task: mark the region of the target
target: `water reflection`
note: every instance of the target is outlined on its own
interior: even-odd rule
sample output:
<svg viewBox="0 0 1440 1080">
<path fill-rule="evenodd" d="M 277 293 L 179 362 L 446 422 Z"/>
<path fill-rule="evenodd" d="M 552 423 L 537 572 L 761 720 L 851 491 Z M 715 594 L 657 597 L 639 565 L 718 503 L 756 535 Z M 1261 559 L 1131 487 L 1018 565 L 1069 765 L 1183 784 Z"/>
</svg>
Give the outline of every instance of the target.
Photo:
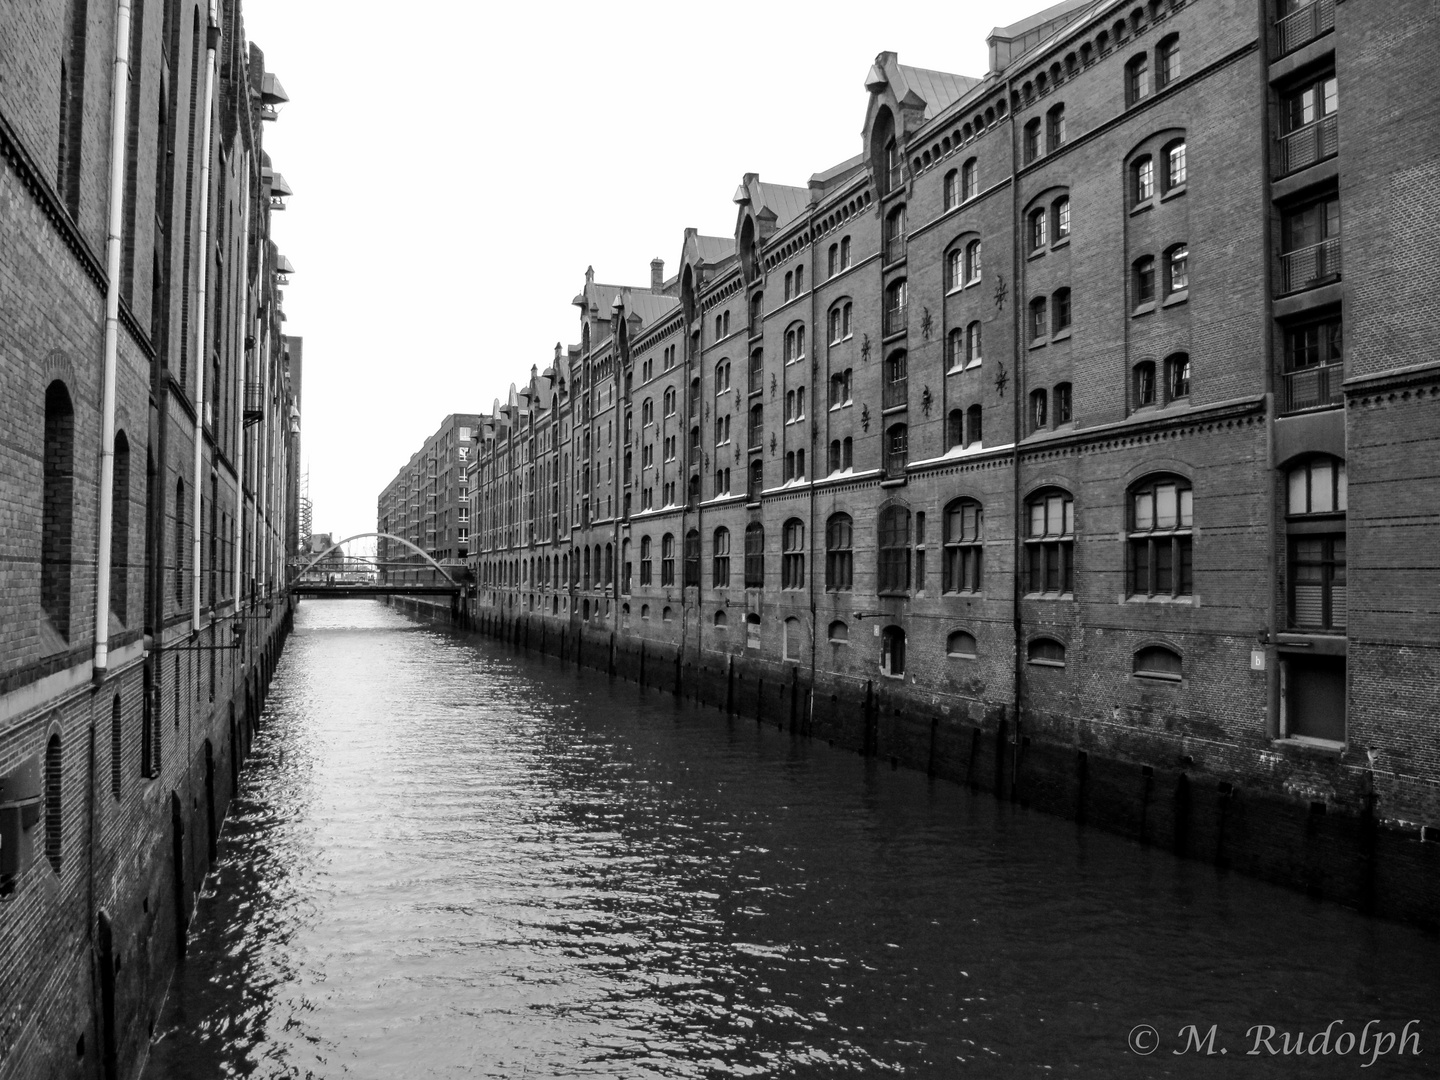
<svg viewBox="0 0 1440 1080">
<path fill-rule="evenodd" d="M 308 601 L 302 606 L 197 919 L 191 958 L 177 980 L 147 1075 L 174 1079 L 220 1075 L 402 1077 L 1035 1076 L 1209 1076 L 1218 1060 L 1170 1054 L 1182 1025 L 1214 1025 L 1247 1076 L 1356 1075 L 1359 1060 L 1247 1058 L 1245 1029 L 1260 1022 L 1311 1033 L 1332 1020 L 1422 1021 L 1425 1039 L 1439 1033 L 1440 949 L 1435 939 L 968 793 L 627 684 L 419 626 L 370 601 Z M 1125 1036 L 1138 1023 L 1153 1023 L 1167 1042 L 1153 1058 L 1131 1054 Z M 1413 1075 L 1422 1059 L 1390 1058 L 1362 1075 Z"/>
</svg>

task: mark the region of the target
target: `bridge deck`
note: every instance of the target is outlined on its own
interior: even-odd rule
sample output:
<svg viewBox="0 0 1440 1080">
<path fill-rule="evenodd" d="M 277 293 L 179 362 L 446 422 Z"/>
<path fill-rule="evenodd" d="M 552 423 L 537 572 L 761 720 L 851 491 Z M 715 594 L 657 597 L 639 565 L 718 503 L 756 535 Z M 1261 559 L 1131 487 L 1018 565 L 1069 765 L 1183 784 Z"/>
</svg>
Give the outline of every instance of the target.
<svg viewBox="0 0 1440 1080">
<path fill-rule="evenodd" d="M 388 595 L 457 595 L 463 590 L 461 586 L 449 584 L 376 584 L 307 582 L 291 585 L 290 592 L 295 596 L 346 598 L 369 597 Z"/>
</svg>

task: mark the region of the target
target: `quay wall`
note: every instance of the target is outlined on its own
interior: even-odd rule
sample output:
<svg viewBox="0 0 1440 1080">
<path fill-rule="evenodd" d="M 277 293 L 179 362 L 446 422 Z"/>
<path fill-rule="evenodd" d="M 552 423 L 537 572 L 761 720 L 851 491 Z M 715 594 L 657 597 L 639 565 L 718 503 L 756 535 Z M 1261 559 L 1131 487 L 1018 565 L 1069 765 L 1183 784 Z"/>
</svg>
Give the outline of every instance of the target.
<svg viewBox="0 0 1440 1080">
<path fill-rule="evenodd" d="M 682 650 L 678 645 L 593 629 L 538 612 L 513 616 L 473 603 L 454 620 L 448 606 L 417 599 L 395 598 L 394 607 L 411 616 L 479 633 L 527 652 L 545 655 L 776 727 L 978 790 L 1041 811 L 1387 918 L 1440 929 L 1440 844 L 1422 840 L 1420 827 L 1383 818 L 1361 776 L 1356 803 L 1310 799 L 1278 770 L 1245 765 L 1239 752 L 1208 754 L 1196 747 L 1185 762 L 1166 758 L 1157 743 L 1132 734 L 1067 731 L 1050 717 L 938 694 L 917 693 L 886 680 L 845 677 L 745 654 Z"/>
</svg>

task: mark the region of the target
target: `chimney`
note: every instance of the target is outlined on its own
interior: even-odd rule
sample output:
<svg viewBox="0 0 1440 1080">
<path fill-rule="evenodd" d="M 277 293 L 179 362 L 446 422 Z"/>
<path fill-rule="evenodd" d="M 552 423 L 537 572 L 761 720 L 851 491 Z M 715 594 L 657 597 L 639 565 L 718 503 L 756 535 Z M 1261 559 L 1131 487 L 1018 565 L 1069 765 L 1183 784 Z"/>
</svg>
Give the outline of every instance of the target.
<svg viewBox="0 0 1440 1080">
<path fill-rule="evenodd" d="M 664 278 L 664 261 L 658 257 L 651 260 L 651 279 L 650 290 L 652 294 L 658 295 L 662 293 Z"/>
</svg>

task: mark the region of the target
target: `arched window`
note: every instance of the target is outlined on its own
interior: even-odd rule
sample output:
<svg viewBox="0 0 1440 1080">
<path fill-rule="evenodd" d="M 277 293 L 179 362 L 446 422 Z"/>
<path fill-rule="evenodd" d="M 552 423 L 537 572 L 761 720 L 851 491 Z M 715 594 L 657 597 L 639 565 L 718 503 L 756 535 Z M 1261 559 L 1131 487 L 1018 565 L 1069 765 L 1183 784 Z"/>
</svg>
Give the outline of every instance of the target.
<svg viewBox="0 0 1440 1080">
<path fill-rule="evenodd" d="M 885 220 L 884 239 L 884 263 L 896 262 L 906 254 L 906 208 L 902 203 L 888 213 Z"/>
<path fill-rule="evenodd" d="M 804 638 L 803 623 L 796 617 L 792 616 L 785 619 L 782 628 L 783 632 L 782 651 L 783 659 L 787 661 L 799 661 L 801 657 L 802 645 Z"/>
<path fill-rule="evenodd" d="M 903 627 L 892 625 L 884 628 L 881 635 L 881 651 L 880 670 L 885 675 L 896 678 L 903 676 L 905 669 L 905 657 L 906 635 Z"/>
<path fill-rule="evenodd" d="M 850 237 L 846 236 L 840 240 L 840 268 L 843 270 L 850 268 L 851 264 L 851 241 Z"/>
<path fill-rule="evenodd" d="M 1154 256 L 1146 255 L 1135 260 L 1132 266 L 1132 307 L 1138 309 L 1154 303 L 1156 298 L 1155 261 Z"/>
<path fill-rule="evenodd" d="M 661 586 L 673 586 L 675 582 L 675 540 L 673 534 L 666 533 L 662 538 L 661 569 Z"/>
<path fill-rule="evenodd" d="M 784 343 L 784 359 L 786 363 L 791 363 L 801 359 L 805 356 L 805 329 L 803 325 L 797 324 L 787 330 Z"/>
<path fill-rule="evenodd" d="M 730 361 L 721 359 L 715 366 L 715 393 L 717 397 L 730 390 Z"/>
<path fill-rule="evenodd" d="M 906 473 L 908 462 L 908 425 L 898 422 L 887 429 L 885 435 L 885 473 L 889 478 L 903 477 Z"/>
<path fill-rule="evenodd" d="M 831 244 L 828 249 L 827 264 L 828 276 L 833 278 L 839 271 L 839 248 L 838 244 Z"/>
<path fill-rule="evenodd" d="M 830 380 L 830 408 L 838 408 L 851 403 L 852 397 L 853 374 L 852 369 L 847 368 L 842 371 L 833 373 Z"/>
<path fill-rule="evenodd" d="M 747 431 L 748 445 L 752 450 L 761 448 L 763 443 L 764 426 L 763 419 L 763 404 L 757 403 L 751 406 L 749 414 L 749 421 Z"/>
<path fill-rule="evenodd" d="M 977 364 L 982 361 L 982 328 L 979 319 L 969 323 L 966 329 L 966 365 Z"/>
<path fill-rule="evenodd" d="M 1164 186 L 1166 192 L 1184 187 L 1188 177 L 1186 142 L 1183 139 L 1166 145 L 1163 152 L 1163 159 L 1165 163 Z"/>
<path fill-rule="evenodd" d="M 758 522 L 752 522 L 747 526 L 745 534 L 745 561 L 744 572 L 746 588 L 764 588 L 764 526 Z"/>
<path fill-rule="evenodd" d="M 1183 292 L 1188 289 L 1188 245 L 1182 243 L 1171 247 L 1165 253 L 1165 287 L 1167 296 Z"/>
<path fill-rule="evenodd" d="M 675 415 L 677 395 L 674 387 L 669 387 L 664 392 L 664 415 L 668 417 Z"/>
<path fill-rule="evenodd" d="M 46 388 L 43 439 L 43 513 L 41 527 L 41 606 L 51 626 L 62 640 L 70 637 L 71 582 L 74 500 L 74 413 L 70 395 L 64 383 L 56 380 Z"/>
<path fill-rule="evenodd" d="M 962 448 L 964 444 L 964 409 L 956 408 L 949 411 L 947 418 L 947 449 Z"/>
<path fill-rule="evenodd" d="M 961 191 L 962 201 L 967 201 L 975 197 L 978 193 L 978 160 L 972 157 L 963 164 L 961 172 Z"/>
<path fill-rule="evenodd" d="M 951 169 L 944 177 L 943 192 L 943 204 L 945 210 L 950 210 L 959 205 L 961 200 L 959 176 L 958 170 Z"/>
<path fill-rule="evenodd" d="M 1151 88 L 1148 57 L 1143 53 L 1132 58 L 1126 65 L 1126 97 L 1127 105 L 1134 106 L 1150 95 Z"/>
<path fill-rule="evenodd" d="M 965 247 L 964 268 L 964 280 L 967 285 L 980 280 L 982 271 L 982 248 L 980 239 L 976 239 L 969 242 Z"/>
<path fill-rule="evenodd" d="M 60 873 L 62 862 L 63 816 L 62 789 L 62 759 L 61 742 L 58 735 L 51 735 L 47 743 L 45 758 L 44 792 L 45 796 L 45 853 L 55 873 Z"/>
<path fill-rule="evenodd" d="M 1047 301 L 1045 297 L 1041 296 L 1031 300 L 1029 306 L 1029 317 L 1028 321 L 1029 339 L 1032 343 L 1043 341 L 1047 336 Z"/>
<path fill-rule="evenodd" d="M 782 538 L 782 589 L 802 589 L 805 585 L 805 525 L 799 518 L 792 518 L 784 523 Z"/>
<path fill-rule="evenodd" d="M 1170 401 L 1188 397 L 1190 393 L 1191 370 L 1188 353 L 1175 353 L 1165 359 L 1167 397 Z"/>
<path fill-rule="evenodd" d="M 663 607 L 662 614 L 662 621 L 669 622 L 673 620 L 673 610 L 669 605 Z"/>
<path fill-rule="evenodd" d="M 1137 207 L 1150 201 L 1155 193 L 1155 173 L 1153 157 L 1145 155 L 1133 162 L 1130 169 L 1131 185 L 1131 204 Z"/>
<path fill-rule="evenodd" d="M 1030 252 L 1036 252 L 1042 251 L 1048 246 L 1049 228 L 1049 214 L 1046 207 L 1041 207 L 1033 210 L 1029 216 L 1028 238 Z"/>
<path fill-rule="evenodd" d="M 186 491 L 184 481 L 179 479 L 176 486 L 174 520 L 175 526 L 174 567 L 174 597 L 177 605 L 183 604 L 185 579 L 185 531 Z"/>
<path fill-rule="evenodd" d="M 952 370 L 963 368 L 965 360 L 964 343 L 964 330 L 960 327 L 955 327 L 948 332 L 946 340 L 946 364 Z"/>
<path fill-rule="evenodd" d="M 1051 206 L 1052 228 L 1054 243 L 1058 245 L 1069 238 L 1071 226 L 1070 201 L 1068 194 L 1055 199 Z"/>
<path fill-rule="evenodd" d="M 111 577 L 110 600 L 111 610 L 123 626 L 128 620 L 128 562 L 130 494 L 130 450 L 127 435 L 122 431 L 116 433 L 113 467 L 112 497 Z"/>
<path fill-rule="evenodd" d="M 1029 664 L 1040 666 L 1065 667 L 1065 645 L 1056 639 L 1045 637 L 1038 637 L 1028 642 L 1027 657 Z"/>
<path fill-rule="evenodd" d="M 647 397 L 642 403 L 642 426 L 648 426 L 652 424 L 654 419 L 653 399 Z M 588 454 L 588 446 L 586 451 Z"/>
<path fill-rule="evenodd" d="M 763 349 L 756 349 L 750 354 L 748 376 L 748 393 L 753 395 L 763 391 Z"/>
<path fill-rule="evenodd" d="M 826 589 L 830 591 L 847 592 L 853 588 L 853 528 L 851 516 L 843 513 L 837 513 L 828 518 L 826 530 Z"/>
<path fill-rule="evenodd" d="M 1135 677 L 1178 682 L 1183 678 L 1183 662 L 1179 653 L 1167 647 L 1161 646 L 1148 646 L 1137 651 L 1132 658 L 1132 670 Z"/>
<path fill-rule="evenodd" d="M 1132 397 L 1133 407 L 1138 409 L 1156 404 L 1156 373 L 1154 360 L 1145 360 L 1136 364 L 1132 373 Z"/>
<path fill-rule="evenodd" d="M 973 634 L 963 630 L 955 630 L 948 635 L 946 648 L 947 656 L 961 658 L 974 658 L 978 655 L 976 639 Z"/>
<path fill-rule="evenodd" d="M 113 797 L 118 800 L 122 797 L 123 783 L 123 738 L 122 707 L 120 695 L 116 694 L 112 699 L 111 722 L 111 785 Z"/>
<path fill-rule="evenodd" d="M 1053 293 L 1051 299 L 1051 335 L 1059 335 L 1069 330 L 1071 326 L 1071 290 L 1067 287 L 1062 287 Z"/>
<path fill-rule="evenodd" d="M 907 282 L 903 279 L 893 282 L 885 288 L 884 333 L 886 336 L 902 332 L 907 328 L 908 322 Z"/>
<path fill-rule="evenodd" d="M 761 616 L 757 613 L 751 612 L 746 614 L 746 648 L 761 649 Z"/>
<path fill-rule="evenodd" d="M 982 423 L 982 406 L 977 403 L 971 405 L 966 411 L 966 446 L 983 444 Z"/>
<path fill-rule="evenodd" d="M 1330 456 L 1313 456 L 1287 471 L 1286 524 L 1288 547 L 1289 624 L 1296 629 L 1326 632 L 1342 631 L 1347 624 L 1346 561 L 1346 516 L 1348 501 L 1346 462 Z"/>
<path fill-rule="evenodd" d="M 698 529 L 690 529 L 685 533 L 684 550 L 684 585 L 698 587 L 700 583 L 701 571 L 701 543 Z"/>
<path fill-rule="evenodd" d="M 1066 130 L 1065 109 L 1063 103 L 1054 105 L 1046 114 L 1046 137 L 1047 151 L 1052 153 L 1061 147 L 1066 141 Z"/>
<path fill-rule="evenodd" d="M 1037 159 L 1041 151 L 1041 120 L 1037 117 L 1026 123 L 1023 130 L 1023 160 L 1027 164 Z"/>
<path fill-rule="evenodd" d="M 730 569 L 730 535 L 728 529 L 724 527 L 720 527 L 715 530 L 713 537 L 712 556 L 712 587 L 717 588 L 725 588 L 729 587 Z"/>
<path fill-rule="evenodd" d="M 946 507 L 944 521 L 944 554 L 942 590 L 947 593 L 978 592 L 982 587 L 983 541 L 983 508 L 977 500 L 962 497 L 952 502 Z"/>
<path fill-rule="evenodd" d="M 964 276 L 963 247 L 958 245 L 949 250 L 946 255 L 944 275 L 944 283 L 947 291 L 959 290 L 964 284 Z"/>
<path fill-rule="evenodd" d="M 834 620 L 829 624 L 828 631 L 828 640 L 833 644 L 842 644 L 848 642 L 848 625 L 842 620 Z"/>
<path fill-rule="evenodd" d="M 640 585 L 643 587 L 652 585 L 652 542 L 649 536 L 641 537 L 640 546 Z"/>
<path fill-rule="evenodd" d="M 764 482 L 764 467 L 763 458 L 757 457 L 750 462 L 747 490 L 747 500 L 752 503 L 758 503 L 762 494 Z"/>
<path fill-rule="evenodd" d="M 904 506 L 892 505 L 882 510 L 878 520 L 878 546 L 877 593 L 907 593 L 910 585 L 911 550 L 910 545 L 910 512 Z"/>
<path fill-rule="evenodd" d="M 1070 422 L 1073 418 L 1072 405 L 1072 385 L 1068 382 L 1063 382 L 1056 385 L 1053 392 L 1053 412 L 1054 422 L 1056 426 Z"/>
<path fill-rule="evenodd" d="M 1156 89 L 1162 89 L 1177 79 L 1180 74 L 1179 47 L 1179 38 L 1176 33 L 1162 39 L 1156 51 L 1155 80 Z"/>
<path fill-rule="evenodd" d="M 1031 432 L 1042 430 L 1047 426 L 1048 416 L 1048 393 L 1043 387 L 1031 392 L 1029 400 L 1029 426 Z"/>
<path fill-rule="evenodd" d="M 882 407 L 886 409 L 906 404 L 908 400 L 908 364 L 907 355 L 904 350 L 896 350 L 887 356 L 884 366 L 884 382 L 882 396 Z"/>
<path fill-rule="evenodd" d="M 1068 594 L 1073 592 L 1074 527 L 1073 500 L 1069 493 L 1060 488 L 1047 488 L 1035 493 L 1027 501 L 1026 569 L 1027 573 L 1026 592 L 1033 594 Z"/>
<path fill-rule="evenodd" d="M 1130 595 L 1144 597 L 1190 596 L 1193 590 L 1192 545 L 1193 500 L 1190 482 L 1182 477 L 1167 475 L 1147 478 L 1132 486 L 1129 493 L 1129 549 Z"/>
</svg>

